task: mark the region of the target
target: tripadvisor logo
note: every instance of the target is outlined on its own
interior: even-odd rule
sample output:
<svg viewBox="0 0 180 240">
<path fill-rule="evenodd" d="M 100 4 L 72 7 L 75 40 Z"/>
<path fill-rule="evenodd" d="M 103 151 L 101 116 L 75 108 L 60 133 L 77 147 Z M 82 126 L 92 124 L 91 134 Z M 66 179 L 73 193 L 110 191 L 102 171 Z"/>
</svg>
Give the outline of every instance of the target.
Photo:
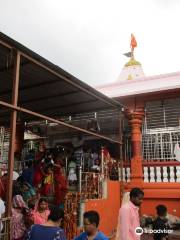
<svg viewBox="0 0 180 240">
<path fill-rule="evenodd" d="M 155 230 L 149 229 L 145 229 L 144 232 L 147 233 L 156 233 L 154 234 L 163 233 L 168 234 L 173 232 L 173 230 L 167 229 L 153 229 Z"/>
<path fill-rule="evenodd" d="M 140 235 L 139 236 L 143 234 L 144 233 L 156 234 L 160 234 L 164 233 L 165 234 L 169 234 L 173 232 L 173 230 L 167 229 L 153 229 L 155 230 L 149 229 L 144 229 L 140 227 L 137 227 L 135 230 L 136 235 Z"/>
<path fill-rule="evenodd" d="M 139 227 L 138 226 L 135 230 L 136 235 L 140 235 L 139 236 L 143 234 L 143 228 Z"/>
</svg>

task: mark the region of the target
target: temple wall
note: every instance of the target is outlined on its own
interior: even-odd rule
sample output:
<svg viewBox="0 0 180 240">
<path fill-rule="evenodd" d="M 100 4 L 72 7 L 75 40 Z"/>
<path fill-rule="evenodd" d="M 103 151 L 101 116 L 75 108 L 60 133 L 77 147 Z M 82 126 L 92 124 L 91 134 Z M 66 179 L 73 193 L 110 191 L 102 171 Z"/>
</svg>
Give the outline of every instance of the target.
<svg viewBox="0 0 180 240">
<path fill-rule="evenodd" d="M 169 213 L 178 217 L 180 217 L 180 183 L 143 183 L 142 188 L 145 194 L 143 203 L 141 207 L 140 212 L 141 216 L 145 214 L 146 215 L 153 215 L 153 217 L 156 213 L 156 211 L 155 207 L 160 204 L 165 204 L 168 209 L 168 213 Z M 139 187 L 137 186 L 133 186 L 133 184 L 130 184 L 125 186 L 126 191 L 130 191 L 133 187 Z"/>
<path fill-rule="evenodd" d="M 108 181 L 107 185 L 108 183 L 107 190 L 108 188 L 107 198 L 105 199 L 88 200 L 85 204 L 85 211 L 94 210 L 96 210 L 100 215 L 101 220 L 100 223 L 99 229 L 105 233 L 106 235 L 110 236 L 114 229 L 116 229 L 117 225 L 118 216 L 120 205 L 120 182 L 116 181 Z"/>
<path fill-rule="evenodd" d="M 141 215 L 145 214 L 148 215 L 155 215 L 156 212 L 155 207 L 159 204 L 163 204 L 167 206 L 168 210 L 169 213 L 177 216 L 180 217 L 180 183 L 178 182 L 171 182 L 163 183 L 164 182 L 159 183 L 157 182 L 145 183 L 143 181 L 142 186 L 138 186 L 132 183 L 128 184 L 126 184 L 126 191 L 130 191 L 133 187 L 140 187 L 144 190 L 145 194 L 144 201 L 141 207 Z M 159 92 L 146 93 L 132 96 L 121 97 L 117 98 L 125 105 L 125 108 L 128 108 L 130 111 L 144 107 L 146 102 L 149 101 L 174 98 L 179 97 L 179 93 L 180 93 L 179 89 L 170 89 L 165 91 Z M 153 163 L 152 161 L 152 165 L 153 167 Z"/>
<path fill-rule="evenodd" d="M 162 204 L 166 205 L 167 208 L 169 213 L 177 216 L 180 217 L 180 183 L 151 183 L 149 184 L 144 184 L 145 199 L 141 209 L 141 214 L 147 214 L 154 215 L 155 213 L 155 208 L 158 204 Z"/>
<path fill-rule="evenodd" d="M 156 92 L 140 94 L 132 96 L 127 96 L 119 97 L 115 98 L 120 101 L 125 107 L 126 108 L 130 108 L 128 109 L 133 110 L 137 108 L 141 108 L 145 106 L 145 102 L 150 101 L 160 100 L 163 99 L 167 99 L 179 97 L 180 91 L 179 89 L 169 89 L 169 90 L 158 92 L 158 91 Z"/>
</svg>

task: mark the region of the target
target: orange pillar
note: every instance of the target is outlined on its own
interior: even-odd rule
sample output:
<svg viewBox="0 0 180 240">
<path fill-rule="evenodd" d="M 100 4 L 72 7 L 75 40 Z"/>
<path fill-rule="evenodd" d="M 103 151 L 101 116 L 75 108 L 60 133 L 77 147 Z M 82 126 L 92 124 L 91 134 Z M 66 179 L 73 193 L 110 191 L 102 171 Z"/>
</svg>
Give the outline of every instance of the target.
<svg viewBox="0 0 180 240">
<path fill-rule="evenodd" d="M 131 183 L 134 185 L 138 186 L 143 184 L 143 177 L 142 158 L 142 131 L 141 131 L 144 114 L 144 112 L 141 108 L 140 110 L 129 111 L 128 109 L 126 112 L 126 114 L 129 120 L 129 123 L 131 127 L 131 141 L 132 149 L 131 168 Z"/>
</svg>

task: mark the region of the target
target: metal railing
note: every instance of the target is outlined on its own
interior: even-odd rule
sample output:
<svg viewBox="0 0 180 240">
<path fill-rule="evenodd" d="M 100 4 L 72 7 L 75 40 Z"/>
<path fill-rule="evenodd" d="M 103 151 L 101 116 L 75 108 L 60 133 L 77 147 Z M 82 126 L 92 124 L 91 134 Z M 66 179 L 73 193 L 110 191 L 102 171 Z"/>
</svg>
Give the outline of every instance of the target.
<svg viewBox="0 0 180 240">
<path fill-rule="evenodd" d="M 2 229 L 0 233 L 0 240 L 10 240 L 11 238 L 11 218 L 1 218 L 0 221 L 0 229 Z"/>
<path fill-rule="evenodd" d="M 178 126 L 177 128 L 155 129 L 146 130 L 146 132 L 143 132 L 142 137 L 142 155 L 143 161 L 150 161 L 154 162 L 159 161 L 165 162 L 172 161 L 176 161 L 177 158 L 175 153 L 176 145 L 180 145 L 180 129 Z M 130 137 L 124 139 L 123 151 L 124 155 L 124 162 L 126 163 L 130 163 L 132 155 L 131 150 L 131 141 Z"/>
<path fill-rule="evenodd" d="M 103 188 L 104 184 L 103 184 L 105 179 L 104 174 L 100 173 L 88 172 L 82 172 L 80 182 L 80 193 L 83 194 L 86 199 L 100 199 L 103 197 L 103 193 L 104 189 Z"/>
<path fill-rule="evenodd" d="M 148 130 L 142 137 L 142 149 L 143 159 L 146 161 L 175 161 L 176 159 L 175 148 L 176 144 L 180 144 L 180 129 L 178 128 L 171 128 L 167 129 L 160 129 Z"/>
</svg>

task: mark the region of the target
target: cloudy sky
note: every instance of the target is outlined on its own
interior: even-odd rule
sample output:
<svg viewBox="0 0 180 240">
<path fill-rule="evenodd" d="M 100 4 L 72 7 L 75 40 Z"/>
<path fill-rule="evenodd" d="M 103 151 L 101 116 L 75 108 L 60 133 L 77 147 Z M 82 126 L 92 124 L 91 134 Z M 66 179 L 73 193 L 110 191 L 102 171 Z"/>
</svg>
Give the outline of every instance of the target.
<svg viewBox="0 0 180 240">
<path fill-rule="evenodd" d="M 136 59 L 141 62 L 146 76 L 164 73 L 180 71 L 179 57 L 180 53 L 180 0 L 0 0 L 0 30 L 11 37 L 30 48 L 75 76 L 93 86 L 114 82 L 117 78 L 127 59 L 122 53 L 129 51 L 130 34 L 133 33 L 136 37 L 138 46 L 135 52 Z"/>
</svg>

